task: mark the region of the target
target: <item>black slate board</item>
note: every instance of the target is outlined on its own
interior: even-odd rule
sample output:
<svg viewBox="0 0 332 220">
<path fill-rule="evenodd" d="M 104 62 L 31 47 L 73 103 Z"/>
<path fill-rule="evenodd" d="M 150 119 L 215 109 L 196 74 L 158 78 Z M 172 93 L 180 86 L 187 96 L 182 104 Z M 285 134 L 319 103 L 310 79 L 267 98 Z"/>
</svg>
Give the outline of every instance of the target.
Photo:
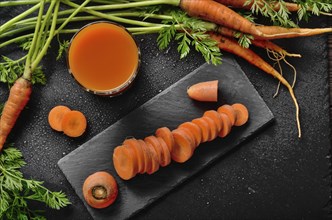
<svg viewBox="0 0 332 220">
<path fill-rule="evenodd" d="M 205 64 L 191 73 L 126 116 L 66 156 L 59 160 L 58 165 L 79 196 L 83 200 L 81 188 L 85 178 L 95 171 L 106 170 L 112 173 L 117 179 L 119 187 L 119 197 L 113 205 L 103 210 L 96 210 L 85 204 L 88 210 L 94 219 L 124 219 L 130 217 L 168 192 L 215 160 L 228 152 L 274 119 L 271 112 L 234 59 L 232 57 L 224 56 L 222 65 L 216 66 Z M 222 104 L 237 102 L 245 103 L 250 112 L 250 121 L 244 126 L 234 128 L 230 135 L 224 139 L 219 138 L 212 142 L 202 144 L 196 151 L 193 157 L 187 162 L 183 164 L 173 163 L 169 166 L 161 169 L 153 175 L 140 175 L 129 181 L 124 181 L 116 176 L 112 162 L 112 154 L 114 147 L 120 144 L 126 137 L 133 136 L 137 138 L 143 138 L 151 134 L 160 126 L 166 126 L 173 129 L 181 123 L 202 115 L 203 111 L 210 109 L 215 109 Z M 186 94 L 186 88 L 196 82 L 219 79 L 219 94 L 220 100 L 216 103 L 199 103 L 189 99 Z"/>
</svg>

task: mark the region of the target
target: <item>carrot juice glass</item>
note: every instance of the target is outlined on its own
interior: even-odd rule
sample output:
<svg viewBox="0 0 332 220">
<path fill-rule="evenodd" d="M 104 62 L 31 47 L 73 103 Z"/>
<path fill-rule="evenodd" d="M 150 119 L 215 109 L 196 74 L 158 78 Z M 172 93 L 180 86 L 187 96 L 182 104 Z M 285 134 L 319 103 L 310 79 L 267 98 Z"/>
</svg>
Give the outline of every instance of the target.
<svg viewBox="0 0 332 220">
<path fill-rule="evenodd" d="M 85 90 L 94 94 L 105 96 L 115 96 L 121 94 L 130 87 L 137 75 L 140 63 L 140 51 L 136 42 L 130 33 L 122 26 L 115 23 L 104 21 L 90 23 L 81 29 L 72 37 L 69 48 L 67 60 L 69 71 L 79 85 L 83 87 Z"/>
</svg>

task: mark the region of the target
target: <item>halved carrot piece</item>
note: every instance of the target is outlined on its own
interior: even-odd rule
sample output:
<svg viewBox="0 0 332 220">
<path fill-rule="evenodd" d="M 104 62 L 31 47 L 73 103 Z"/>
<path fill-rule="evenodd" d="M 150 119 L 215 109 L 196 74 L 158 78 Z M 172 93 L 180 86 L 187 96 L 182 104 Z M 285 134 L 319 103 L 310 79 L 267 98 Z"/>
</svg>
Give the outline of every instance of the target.
<svg viewBox="0 0 332 220">
<path fill-rule="evenodd" d="M 237 126 L 241 126 L 245 124 L 248 120 L 249 118 L 249 114 L 248 110 L 245 105 L 244 105 L 240 103 L 236 103 L 232 105 L 232 108 L 235 110 L 236 114 L 236 120 L 234 125 Z"/>
<path fill-rule="evenodd" d="M 123 180 L 128 180 L 134 177 L 137 173 L 137 167 L 134 166 L 136 166 L 135 161 L 133 158 L 133 155 L 129 152 L 128 148 L 126 148 L 121 145 L 115 148 L 113 154 L 113 161 L 114 167 L 116 171 L 120 178 L 125 179 Z"/>
<path fill-rule="evenodd" d="M 202 132 L 199 126 L 196 124 L 192 122 L 185 122 L 181 124 L 180 123 L 179 128 L 185 128 L 189 130 L 194 136 L 195 140 L 195 144 L 196 148 L 201 142 L 202 138 Z"/>
<path fill-rule="evenodd" d="M 163 138 L 167 145 L 167 148 L 168 146 L 170 152 L 171 152 L 174 145 L 174 139 L 172 134 L 169 128 L 165 127 L 160 127 L 162 128 L 158 128 L 155 133 L 156 136 L 159 137 Z"/>
<path fill-rule="evenodd" d="M 159 161 L 157 153 L 154 148 L 149 142 L 145 142 L 146 145 L 148 150 L 150 151 L 151 155 L 151 165 L 150 169 L 149 169 L 145 172 L 148 174 L 152 174 L 159 170 Z"/>
<path fill-rule="evenodd" d="M 85 131 L 87 126 L 87 121 L 85 116 L 82 112 L 75 110 L 71 111 L 70 111 L 65 114 L 64 115 L 62 121 L 62 127 L 64 134 L 65 134 L 70 137 L 78 137 L 82 135 Z"/>
<path fill-rule="evenodd" d="M 168 148 L 166 142 L 161 137 L 157 137 L 157 139 L 160 144 L 160 145 L 162 152 L 162 156 L 160 165 L 164 167 L 170 164 L 171 162 L 171 153 Z"/>
<path fill-rule="evenodd" d="M 48 115 L 48 121 L 51 128 L 57 131 L 63 131 L 62 126 L 62 122 L 63 116 L 67 113 L 71 111 L 71 109 L 66 106 L 60 105 L 53 107 L 50 111 Z"/>
<path fill-rule="evenodd" d="M 210 136 L 209 126 L 208 122 L 203 119 L 201 117 L 199 118 L 193 119 L 192 122 L 193 123 L 199 126 L 201 130 L 201 134 L 202 140 L 201 138 L 201 143 L 207 142 L 210 138 L 209 134 Z"/>
<path fill-rule="evenodd" d="M 171 156 L 173 160 L 179 163 L 181 163 L 185 162 L 189 159 L 190 159 L 193 154 L 195 148 L 195 144 L 194 143 L 188 135 L 183 130 L 179 129 L 176 129 L 172 131 L 172 133 L 174 137 L 175 143 L 173 151 L 171 152 Z"/>
<path fill-rule="evenodd" d="M 123 145 L 128 146 L 128 147 L 133 149 L 136 155 L 137 159 L 138 172 L 141 173 L 143 172 L 145 164 L 145 156 L 143 152 L 143 150 L 137 139 L 133 138 L 129 138 L 124 140 Z"/>
<path fill-rule="evenodd" d="M 202 118 L 203 120 L 207 121 L 209 128 L 209 137 L 208 141 L 212 141 L 213 140 L 217 137 L 219 132 L 218 131 L 217 124 L 209 117 L 203 116 Z"/>
<path fill-rule="evenodd" d="M 220 113 L 221 119 L 222 117 L 223 126 L 222 130 L 219 132 L 219 136 L 221 137 L 225 137 L 226 136 L 230 133 L 232 126 L 231 122 L 228 116 L 224 113 Z"/>
<path fill-rule="evenodd" d="M 197 83 L 191 86 L 187 89 L 187 93 L 190 98 L 198 101 L 215 102 L 217 101 L 218 97 L 218 80 L 214 80 L 212 81 L 208 81 Z"/>
<path fill-rule="evenodd" d="M 160 144 L 158 140 L 154 135 L 152 135 L 145 137 L 144 140 L 146 143 L 152 144 L 150 145 L 153 147 L 157 154 L 158 160 L 158 162 L 161 166 L 162 154 L 163 154 Z"/>
<path fill-rule="evenodd" d="M 232 126 L 234 125 L 236 118 L 236 113 L 234 109 L 230 105 L 226 104 L 221 106 L 217 109 L 218 114 L 219 113 L 225 113 L 229 118 Z"/>
<path fill-rule="evenodd" d="M 222 127 L 222 120 L 220 115 L 217 111 L 213 110 L 208 110 L 204 112 L 203 117 L 205 116 L 211 118 L 213 120 L 217 127 L 219 133 L 221 131 Z"/>
</svg>

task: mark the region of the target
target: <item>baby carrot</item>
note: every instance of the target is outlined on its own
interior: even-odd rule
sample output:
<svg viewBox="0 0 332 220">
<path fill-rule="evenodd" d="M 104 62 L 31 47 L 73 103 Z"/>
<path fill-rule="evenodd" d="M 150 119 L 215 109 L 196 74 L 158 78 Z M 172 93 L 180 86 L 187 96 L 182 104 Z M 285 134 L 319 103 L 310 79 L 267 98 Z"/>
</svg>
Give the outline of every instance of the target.
<svg viewBox="0 0 332 220">
<path fill-rule="evenodd" d="M 22 77 L 18 79 L 17 79 L 14 84 L 11 88 L 10 90 L 9 97 L 4 106 L 0 120 L 0 151 L 1 151 L 5 143 L 8 136 L 20 114 L 28 102 L 32 91 L 31 82 Z"/>
</svg>

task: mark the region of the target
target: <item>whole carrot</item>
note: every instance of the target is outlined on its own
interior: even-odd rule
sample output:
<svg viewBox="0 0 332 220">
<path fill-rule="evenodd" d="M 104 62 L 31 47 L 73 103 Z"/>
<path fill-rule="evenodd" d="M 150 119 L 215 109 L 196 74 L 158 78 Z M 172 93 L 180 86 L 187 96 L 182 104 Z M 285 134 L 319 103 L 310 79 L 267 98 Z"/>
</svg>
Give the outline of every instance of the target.
<svg viewBox="0 0 332 220">
<path fill-rule="evenodd" d="M 180 0 L 180 4 L 179 6 L 191 16 L 198 17 L 204 20 L 212 22 L 222 26 L 230 28 L 241 32 L 250 34 L 256 37 L 256 38 L 269 39 L 290 38 L 310 36 L 332 32 L 332 28 L 285 28 L 277 26 L 270 26 L 256 25 L 228 7 L 212 0 Z"/>
<path fill-rule="evenodd" d="M 232 53 L 246 60 L 253 65 L 254 65 L 260 69 L 278 79 L 288 90 L 294 103 L 296 111 L 296 118 L 298 130 L 298 137 L 301 137 L 301 129 L 299 117 L 299 106 L 292 87 L 284 77 L 269 64 L 265 61 L 263 59 L 250 49 L 241 47 L 236 41 L 223 36 L 212 33 L 209 35 L 218 42 L 218 47 L 222 50 Z"/>
<path fill-rule="evenodd" d="M 9 97 L 4 107 L 1 118 L 0 119 L 0 151 L 3 147 L 7 137 L 14 126 L 15 123 L 21 112 L 26 105 L 30 98 L 30 97 L 32 90 L 31 82 L 25 78 L 21 77 L 21 78 L 17 79 L 12 87 L 11 86 Z"/>
</svg>

